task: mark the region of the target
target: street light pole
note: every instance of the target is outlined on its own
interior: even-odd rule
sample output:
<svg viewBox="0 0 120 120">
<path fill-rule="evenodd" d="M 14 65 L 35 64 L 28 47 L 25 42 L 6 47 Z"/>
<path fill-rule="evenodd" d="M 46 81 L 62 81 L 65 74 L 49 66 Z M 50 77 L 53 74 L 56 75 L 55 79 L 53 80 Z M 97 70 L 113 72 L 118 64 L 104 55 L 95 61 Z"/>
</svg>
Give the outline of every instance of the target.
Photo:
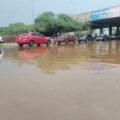
<svg viewBox="0 0 120 120">
<path fill-rule="evenodd" d="M 32 0 L 32 13 L 33 23 L 34 21 L 34 0 Z"/>
</svg>

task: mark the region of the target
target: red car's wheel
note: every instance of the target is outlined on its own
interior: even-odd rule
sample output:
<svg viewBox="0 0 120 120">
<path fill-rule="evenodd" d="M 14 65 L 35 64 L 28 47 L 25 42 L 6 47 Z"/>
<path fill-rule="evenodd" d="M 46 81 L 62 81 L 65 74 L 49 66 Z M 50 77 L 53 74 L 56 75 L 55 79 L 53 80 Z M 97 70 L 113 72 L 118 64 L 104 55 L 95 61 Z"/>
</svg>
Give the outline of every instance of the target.
<svg viewBox="0 0 120 120">
<path fill-rule="evenodd" d="M 31 39 L 29 42 L 29 47 L 33 47 L 34 43 Z"/>
<path fill-rule="evenodd" d="M 49 39 L 46 43 L 46 46 L 49 46 L 51 42 Z"/>
<path fill-rule="evenodd" d="M 18 43 L 19 47 L 23 47 L 23 44 L 19 44 Z"/>
</svg>

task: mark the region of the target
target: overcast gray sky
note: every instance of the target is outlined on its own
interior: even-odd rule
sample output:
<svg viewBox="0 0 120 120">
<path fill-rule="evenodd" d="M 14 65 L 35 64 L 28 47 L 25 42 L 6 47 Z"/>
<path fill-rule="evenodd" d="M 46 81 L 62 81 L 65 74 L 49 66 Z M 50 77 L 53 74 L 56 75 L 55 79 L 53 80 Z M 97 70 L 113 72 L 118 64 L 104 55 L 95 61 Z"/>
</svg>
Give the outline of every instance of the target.
<svg viewBox="0 0 120 120">
<path fill-rule="evenodd" d="M 10 24 L 11 23 L 22 22 L 26 24 L 30 24 L 33 23 L 33 18 L 34 18 L 39 15 L 37 14 L 42 14 L 43 12 L 50 11 L 56 14 L 61 13 L 65 13 L 69 15 L 74 14 L 76 14 L 84 12 L 96 10 L 104 8 L 112 7 L 113 6 L 120 5 L 120 0 L 6 0 L 0 0 L 1 5 L 0 8 L 0 26 L 6 26 Z M 33 1 L 33 5 L 32 2 L 32 1 Z"/>
</svg>

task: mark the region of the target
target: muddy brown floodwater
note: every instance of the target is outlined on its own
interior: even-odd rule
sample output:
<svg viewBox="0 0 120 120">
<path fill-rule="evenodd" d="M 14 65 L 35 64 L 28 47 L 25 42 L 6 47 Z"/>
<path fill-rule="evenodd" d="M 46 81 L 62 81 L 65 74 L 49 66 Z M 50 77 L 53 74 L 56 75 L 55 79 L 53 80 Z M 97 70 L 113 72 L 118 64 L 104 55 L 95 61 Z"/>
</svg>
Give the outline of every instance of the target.
<svg viewBox="0 0 120 120">
<path fill-rule="evenodd" d="M 27 46 L 20 50 L 17 46 L 9 47 L 0 47 L 0 120 L 120 120 L 120 41 L 107 41 L 103 42 L 96 42 L 92 43 L 90 42 L 86 44 L 83 43 L 79 45 L 66 45 L 46 47 L 47 46 L 36 47 L 36 46 L 31 49 L 30 50 Z"/>
</svg>

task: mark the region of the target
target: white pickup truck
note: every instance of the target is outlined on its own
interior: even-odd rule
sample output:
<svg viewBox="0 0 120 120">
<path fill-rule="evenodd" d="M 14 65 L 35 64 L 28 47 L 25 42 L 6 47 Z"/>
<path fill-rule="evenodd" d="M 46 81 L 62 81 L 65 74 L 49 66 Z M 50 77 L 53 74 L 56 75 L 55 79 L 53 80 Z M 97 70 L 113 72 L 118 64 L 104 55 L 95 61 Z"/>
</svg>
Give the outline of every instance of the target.
<svg viewBox="0 0 120 120">
<path fill-rule="evenodd" d="M 0 36 L 0 43 L 4 43 L 4 39 Z"/>
</svg>

